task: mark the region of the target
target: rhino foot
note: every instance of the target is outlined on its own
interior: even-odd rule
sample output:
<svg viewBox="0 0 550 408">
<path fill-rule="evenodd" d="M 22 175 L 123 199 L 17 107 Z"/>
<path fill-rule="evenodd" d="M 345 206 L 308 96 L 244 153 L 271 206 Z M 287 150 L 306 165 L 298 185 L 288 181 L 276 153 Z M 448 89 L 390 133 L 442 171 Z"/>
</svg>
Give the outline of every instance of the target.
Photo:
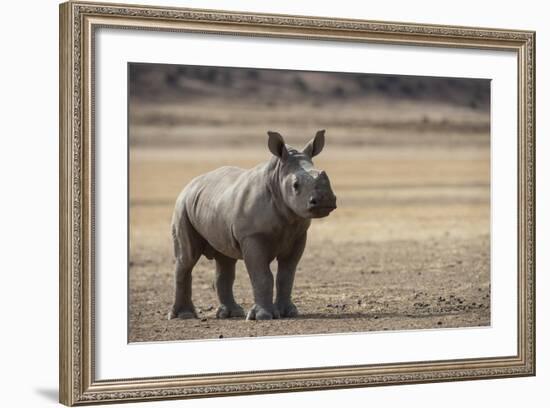
<svg viewBox="0 0 550 408">
<path fill-rule="evenodd" d="M 224 319 L 227 318 L 244 317 L 245 313 L 243 308 L 237 304 L 227 305 L 222 304 L 218 308 L 216 312 L 216 318 Z"/>
<path fill-rule="evenodd" d="M 294 303 L 290 302 L 280 302 L 276 304 L 276 307 L 279 313 L 282 318 L 286 317 L 291 318 L 298 316 L 298 310 Z"/>
<path fill-rule="evenodd" d="M 267 320 L 276 319 L 280 317 L 279 313 L 277 309 L 273 307 L 269 310 L 261 306 L 254 304 L 252 308 L 249 311 L 247 315 L 246 320 Z"/>
<path fill-rule="evenodd" d="M 187 307 L 183 308 L 184 307 L 176 309 L 174 308 L 173 307 L 169 313 L 168 318 L 169 320 L 176 319 L 190 319 L 197 318 L 197 315 L 195 310 L 194 307 Z"/>
</svg>

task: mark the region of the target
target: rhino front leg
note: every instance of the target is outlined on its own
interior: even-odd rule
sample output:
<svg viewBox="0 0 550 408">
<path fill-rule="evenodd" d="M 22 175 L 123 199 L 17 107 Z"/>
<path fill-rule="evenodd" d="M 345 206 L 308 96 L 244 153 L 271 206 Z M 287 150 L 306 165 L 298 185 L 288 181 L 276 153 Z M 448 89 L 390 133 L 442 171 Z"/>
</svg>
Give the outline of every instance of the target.
<svg viewBox="0 0 550 408">
<path fill-rule="evenodd" d="M 292 301 L 291 296 L 296 268 L 303 253 L 305 247 L 307 235 L 305 234 L 298 239 L 292 247 L 291 252 L 278 257 L 278 268 L 276 282 L 276 287 L 277 289 L 275 305 L 281 317 L 296 317 L 298 314 L 298 309 Z"/>
<path fill-rule="evenodd" d="M 273 304 L 273 291 L 274 281 L 273 276 L 269 267 L 270 260 L 268 243 L 260 238 L 249 238 L 242 243 L 243 258 L 251 281 L 255 303 L 249 311 L 247 315 L 247 320 L 268 320 L 280 317 L 277 311 Z"/>
<path fill-rule="evenodd" d="M 245 315 L 243 308 L 235 302 L 233 291 L 233 286 L 235 278 L 235 268 L 236 260 L 220 254 L 216 256 L 216 281 L 215 285 L 220 304 L 216 313 L 216 317 L 219 318 L 244 317 Z"/>
</svg>

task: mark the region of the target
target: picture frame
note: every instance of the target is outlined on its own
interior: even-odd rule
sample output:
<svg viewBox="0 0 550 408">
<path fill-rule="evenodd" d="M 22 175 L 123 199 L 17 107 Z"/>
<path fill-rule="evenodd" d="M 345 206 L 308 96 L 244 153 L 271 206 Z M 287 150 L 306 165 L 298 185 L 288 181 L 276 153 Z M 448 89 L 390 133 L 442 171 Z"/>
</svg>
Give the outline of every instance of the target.
<svg viewBox="0 0 550 408">
<path fill-rule="evenodd" d="M 527 376 L 535 374 L 535 33 L 530 31 L 371 21 L 160 7 L 70 1 L 60 5 L 60 291 L 59 307 L 60 402 L 68 406 L 95 403 L 139 401 L 326 389 Z M 96 319 L 95 314 L 97 293 L 95 272 L 100 254 L 96 252 L 96 192 L 101 187 L 96 181 L 96 134 L 96 83 L 95 72 L 96 32 L 103 28 L 126 31 L 228 35 L 243 38 L 297 39 L 308 41 L 320 40 L 338 43 L 360 43 L 399 47 L 408 46 L 443 48 L 450 50 L 485 50 L 512 52 L 517 60 L 517 132 L 517 179 L 509 181 L 517 186 L 517 321 L 516 330 L 517 352 L 510 355 L 435 360 L 322 366 L 245 371 L 231 371 L 174 375 L 152 375 L 97 379 Z"/>
</svg>

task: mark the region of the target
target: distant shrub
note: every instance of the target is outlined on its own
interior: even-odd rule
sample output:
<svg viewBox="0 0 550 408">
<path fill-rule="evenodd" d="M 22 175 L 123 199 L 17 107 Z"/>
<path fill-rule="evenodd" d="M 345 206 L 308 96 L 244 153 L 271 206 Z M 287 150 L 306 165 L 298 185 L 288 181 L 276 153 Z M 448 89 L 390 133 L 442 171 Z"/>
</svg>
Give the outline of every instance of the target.
<svg viewBox="0 0 550 408">
<path fill-rule="evenodd" d="M 165 76 L 165 84 L 170 87 L 174 87 L 177 86 L 178 82 L 178 75 L 174 73 L 170 72 L 167 72 Z"/>
<path fill-rule="evenodd" d="M 249 69 L 246 74 L 249 79 L 255 79 L 253 80 L 259 79 L 260 75 L 259 71 L 257 70 Z"/>
<path fill-rule="evenodd" d="M 210 83 L 215 83 L 218 77 L 218 70 L 214 68 L 210 68 L 205 71 L 205 80 Z"/>
<path fill-rule="evenodd" d="M 309 89 L 309 88 L 307 84 L 301 77 L 298 76 L 293 79 L 293 85 L 302 93 L 306 93 Z"/>
<path fill-rule="evenodd" d="M 223 73 L 222 78 L 222 82 L 225 87 L 231 87 L 233 84 L 233 78 L 230 71 L 228 70 L 224 70 Z"/>
<path fill-rule="evenodd" d="M 345 96 L 345 91 L 341 86 L 337 85 L 332 90 L 332 96 L 339 98 L 341 98 Z"/>
<path fill-rule="evenodd" d="M 376 81 L 376 85 L 375 86 L 378 91 L 382 92 L 386 92 L 389 90 L 389 86 L 388 85 L 383 79 L 380 79 Z"/>
<path fill-rule="evenodd" d="M 405 84 L 401 84 L 400 89 L 401 93 L 402 93 L 407 96 L 412 96 L 414 93 L 414 91 L 410 84 L 404 83 Z"/>
<path fill-rule="evenodd" d="M 360 88 L 365 91 L 370 90 L 371 90 L 373 86 L 373 82 L 372 77 L 371 77 L 367 75 L 360 75 L 356 78 Z"/>
</svg>

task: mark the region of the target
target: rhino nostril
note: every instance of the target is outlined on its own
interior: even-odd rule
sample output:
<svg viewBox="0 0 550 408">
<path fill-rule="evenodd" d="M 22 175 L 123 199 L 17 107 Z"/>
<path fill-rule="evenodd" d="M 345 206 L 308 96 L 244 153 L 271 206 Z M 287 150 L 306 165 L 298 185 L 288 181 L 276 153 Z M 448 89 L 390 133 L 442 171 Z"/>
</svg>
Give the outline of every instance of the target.
<svg viewBox="0 0 550 408">
<path fill-rule="evenodd" d="M 318 205 L 317 204 L 317 200 L 313 197 L 312 196 L 309 200 L 309 204 L 312 206 Z"/>
</svg>

